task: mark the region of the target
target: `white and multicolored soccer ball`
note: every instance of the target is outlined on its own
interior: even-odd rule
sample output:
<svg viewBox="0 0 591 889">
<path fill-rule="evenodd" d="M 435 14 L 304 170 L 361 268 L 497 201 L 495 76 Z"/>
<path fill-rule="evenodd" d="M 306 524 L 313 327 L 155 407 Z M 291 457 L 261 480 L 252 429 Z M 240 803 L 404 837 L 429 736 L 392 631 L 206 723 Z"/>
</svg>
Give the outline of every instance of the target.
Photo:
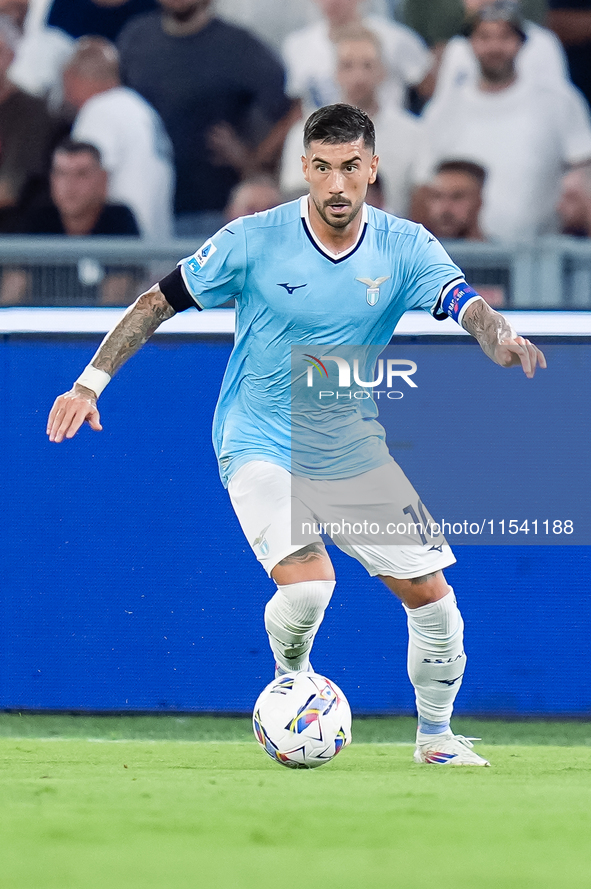
<svg viewBox="0 0 591 889">
<path fill-rule="evenodd" d="M 289 768 L 300 769 L 315 768 L 332 760 L 351 740 L 351 711 L 346 697 L 335 683 L 319 674 L 308 672 L 291 672 L 278 677 L 263 690 L 256 702 L 253 713 L 253 729 L 257 739 L 267 754 L 275 761 Z"/>
</svg>

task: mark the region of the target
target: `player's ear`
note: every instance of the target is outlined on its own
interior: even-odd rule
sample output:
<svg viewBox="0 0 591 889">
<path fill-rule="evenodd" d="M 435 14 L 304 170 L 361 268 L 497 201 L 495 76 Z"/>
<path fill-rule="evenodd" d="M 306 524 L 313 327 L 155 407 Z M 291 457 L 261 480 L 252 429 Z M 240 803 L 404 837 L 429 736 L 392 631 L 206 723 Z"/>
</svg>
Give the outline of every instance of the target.
<svg viewBox="0 0 591 889">
<path fill-rule="evenodd" d="M 370 185 L 375 183 L 377 176 L 379 157 L 378 155 L 373 155 L 370 166 L 370 174 L 368 182 Z"/>
<path fill-rule="evenodd" d="M 309 182 L 309 165 L 307 156 L 303 155 L 301 157 L 303 174 L 306 181 Z"/>
</svg>

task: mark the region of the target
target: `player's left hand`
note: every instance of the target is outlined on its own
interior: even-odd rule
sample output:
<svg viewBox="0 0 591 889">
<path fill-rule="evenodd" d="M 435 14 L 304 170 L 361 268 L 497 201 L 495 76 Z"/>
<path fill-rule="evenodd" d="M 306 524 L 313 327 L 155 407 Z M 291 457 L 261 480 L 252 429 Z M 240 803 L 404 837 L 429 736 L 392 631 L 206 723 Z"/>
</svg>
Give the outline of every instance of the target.
<svg viewBox="0 0 591 889">
<path fill-rule="evenodd" d="M 73 389 L 61 395 L 56 399 L 49 415 L 46 431 L 50 441 L 60 443 L 65 439 L 72 439 L 86 421 L 94 431 L 101 431 L 100 415 L 97 406 L 97 396 L 93 391 L 75 382 Z"/>
<path fill-rule="evenodd" d="M 524 372 L 528 378 L 533 378 L 537 366 L 544 368 L 548 367 L 543 352 L 527 339 L 521 336 L 517 336 L 512 339 L 502 341 L 495 347 L 494 360 L 500 365 L 504 367 L 508 367 L 520 364 Z"/>
</svg>

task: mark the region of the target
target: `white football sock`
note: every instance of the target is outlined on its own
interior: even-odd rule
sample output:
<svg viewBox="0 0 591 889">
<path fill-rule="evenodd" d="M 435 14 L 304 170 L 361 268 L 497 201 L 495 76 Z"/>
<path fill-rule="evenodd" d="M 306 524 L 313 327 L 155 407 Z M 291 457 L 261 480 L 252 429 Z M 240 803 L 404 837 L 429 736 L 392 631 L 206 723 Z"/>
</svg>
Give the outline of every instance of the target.
<svg viewBox="0 0 591 889">
<path fill-rule="evenodd" d="M 443 731 L 449 726 L 455 698 L 460 687 L 466 664 L 466 657 L 463 646 L 463 622 L 452 587 L 447 596 L 433 603 L 414 609 L 405 608 L 408 619 L 409 638 L 408 659 L 408 674 L 415 689 L 420 728 L 431 734 L 436 732 L 436 725 Z"/>
<path fill-rule="evenodd" d="M 304 671 L 309 669 L 309 653 L 335 586 L 335 581 L 307 581 L 293 584 L 279 585 L 276 593 L 265 608 L 265 625 L 276 662 L 281 669 L 288 671 Z"/>
</svg>

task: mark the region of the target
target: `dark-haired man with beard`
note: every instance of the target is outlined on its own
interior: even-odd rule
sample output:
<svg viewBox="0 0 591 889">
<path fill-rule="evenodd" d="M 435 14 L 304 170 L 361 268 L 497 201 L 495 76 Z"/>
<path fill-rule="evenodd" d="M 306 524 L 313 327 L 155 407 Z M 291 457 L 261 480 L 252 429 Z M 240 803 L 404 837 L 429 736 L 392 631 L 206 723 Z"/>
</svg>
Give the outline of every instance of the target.
<svg viewBox="0 0 591 889">
<path fill-rule="evenodd" d="M 333 542 L 377 577 L 403 602 L 409 626 L 408 672 L 415 689 L 419 721 L 414 761 L 434 765 L 488 766 L 488 761 L 474 752 L 470 740 L 453 734 L 449 721 L 464 671 L 463 623 L 454 594 L 442 571 L 456 561 L 440 530 L 430 526 L 418 494 L 389 453 L 373 394 L 377 359 L 405 310 L 423 308 L 442 320 L 450 316 L 476 337 L 485 353 L 499 366 L 520 366 L 530 379 L 546 359 L 532 343 L 521 337 L 465 281 L 438 241 L 420 226 L 366 205 L 367 186 L 375 182 L 378 165 L 373 122 L 364 112 L 347 104 L 319 108 L 305 123 L 302 164 L 310 195 L 267 211 L 233 220 L 139 299 L 107 337 L 71 390 L 56 399 L 46 428 L 52 442 L 72 438 L 86 420 L 95 431 L 102 429 L 96 400 L 113 375 L 167 318 L 184 309 L 217 307 L 232 296 L 236 301 L 237 333 L 216 410 L 213 437 L 223 482 L 253 553 L 278 587 L 265 610 L 265 623 L 278 674 L 310 670 L 310 651 L 335 585 L 334 570 L 317 525 L 328 522 Z M 315 370 L 320 377 L 324 395 L 314 388 Z"/>
</svg>

